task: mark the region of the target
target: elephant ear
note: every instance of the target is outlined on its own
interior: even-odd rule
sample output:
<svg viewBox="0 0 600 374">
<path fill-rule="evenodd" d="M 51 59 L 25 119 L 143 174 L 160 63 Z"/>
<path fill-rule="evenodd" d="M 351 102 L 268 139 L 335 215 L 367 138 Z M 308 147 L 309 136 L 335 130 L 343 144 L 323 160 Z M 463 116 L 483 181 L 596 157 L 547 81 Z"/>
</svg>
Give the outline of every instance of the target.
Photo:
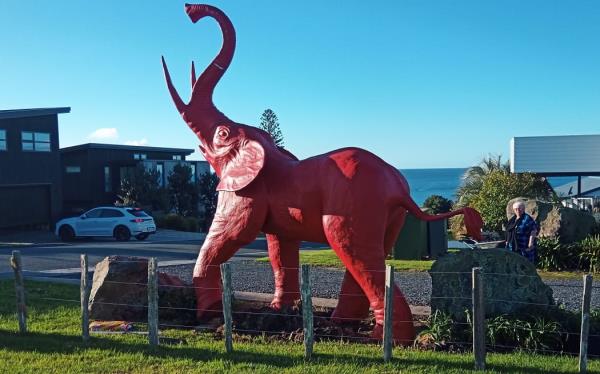
<svg viewBox="0 0 600 374">
<path fill-rule="evenodd" d="M 255 179 L 264 165 L 265 153 L 264 148 L 256 141 L 248 140 L 242 142 L 242 145 L 234 153 L 233 157 L 222 165 L 220 176 L 220 181 L 217 187 L 217 191 L 237 191 L 245 187 Z"/>
</svg>

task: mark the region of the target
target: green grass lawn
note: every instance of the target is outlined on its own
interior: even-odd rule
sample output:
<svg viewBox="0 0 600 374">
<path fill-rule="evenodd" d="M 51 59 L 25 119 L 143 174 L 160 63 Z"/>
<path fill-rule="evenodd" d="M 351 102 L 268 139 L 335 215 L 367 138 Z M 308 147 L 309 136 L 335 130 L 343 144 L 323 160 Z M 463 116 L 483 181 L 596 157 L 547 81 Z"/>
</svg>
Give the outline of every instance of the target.
<svg viewBox="0 0 600 374">
<path fill-rule="evenodd" d="M 309 264 L 315 266 L 331 267 L 343 269 L 345 267 L 334 252 L 330 249 L 325 249 L 321 250 L 304 250 L 300 251 L 300 262 L 303 264 Z M 430 270 L 434 261 L 428 260 L 386 260 L 386 264 L 393 265 L 396 271 L 411 271 L 420 272 Z M 560 272 L 553 272 L 538 270 L 538 274 L 545 279 L 572 279 L 581 280 L 584 274 L 580 272 L 570 272 L 566 271 Z M 262 257 L 255 259 L 260 262 L 269 262 L 269 257 Z"/>
<path fill-rule="evenodd" d="M 131 334 L 121 335 L 93 335 L 88 345 L 81 342 L 78 302 L 52 302 L 40 298 L 56 298 L 77 300 L 79 291 L 77 286 L 27 282 L 29 332 L 24 335 L 18 334 L 12 281 L 0 281 L 0 373 L 73 373 L 77 372 L 116 373 L 196 373 L 219 372 L 294 373 L 382 373 L 387 372 L 410 373 L 472 373 L 472 358 L 470 354 L 455 354 L 395 348 L 394 359 L 388 364 L 383 363 L 381 347 L 374 345 L 364 345 L 335 342 L 319 342 L 315 344 L 314 359 L 310 362 L 303 361 L 303 347 L 300 343 L 268 342 L 263 338 L 234 338 L 234 354 L 226 354 L 222 340 L 215 338 L 210 334 L 197 334 L 191 331 L 175 330 L 163 331 L 164 336 L 180 339 L 178 344 L 161 346 L 155 350 L 149 347 L 144 336 Z M 542 356 L 522 353 L 488 355 L 488 373 L 575 373 L 577 369 L 577 358 L 568 356 Z M 600 372 L 600 364 L 594 360 L 589 363 L 590 372 Z"/>
<path fill-rule="evenodd" d="M 0 281 L 0 373 L 69 372 L 136 373 L 246 372 L 269 373 L 277 372 L 290 373 L 379 373 L 383 372 L 424 373 L 472 373 L 473 362 L 471 354 L 456 354 L 395 348 L 393 360 L 387 364 L 383 362 L 381 346 L 333 342 L 319 342 L 315 344 L 314 357 L 310 363 L 303 360 L 303 344 L 287 342 L 268 342 L 263 338 L 234 338 L 234 354 L 226 354 L 222 340 L 215 338 L 210 334 L 197 334 L 192 331 L 178 330 L 167 330 L 162 332 L 164 336 L 178 339 L 179 343 L 152 349 L 147 344 L 145 336 L 129 334 L 119 335 L 94 335 L 87 345 L 81 341 L 78 299 L 80 290 L 77 286 L 27 282 L 28 320 L 29 332 L 24 335 L 19 335 L 15 311 L 13 281 Z M 495 373 L 575 373 L 577 368 L 577 358 L 569 356 L 544 356 L 522 353 L 488 355 L 488 372 Z M 592 359 L 589 366 L 590 371 L 600 372 L 600 363 Z M 76 301 L 71 302 L 42 300 L 42 298 L 57 298 Z"/>
<path fill-rule="evenodd" d="M 335 253 L 330 249 L 325 249 L 323 250 L 306 250 L 300 252 L 300 262 L 303 264 L 307 264 L 317 266 L 345 268 Z M 386 263 L 394 266 L 395 270 L 404 271 L 426 271 L 430 269 L 433 261 L 403 260 L 387 260 Z M 264 262 L 270 262 L 268 257 L 257 258 L 257 261 Z"/>
</svg>

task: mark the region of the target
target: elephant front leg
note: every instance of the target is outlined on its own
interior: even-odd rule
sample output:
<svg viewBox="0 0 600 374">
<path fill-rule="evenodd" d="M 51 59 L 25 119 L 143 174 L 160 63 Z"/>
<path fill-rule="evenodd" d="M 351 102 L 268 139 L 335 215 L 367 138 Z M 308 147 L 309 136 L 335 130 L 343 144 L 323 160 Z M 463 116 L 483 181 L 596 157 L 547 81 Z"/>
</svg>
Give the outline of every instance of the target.
<svg viewBox="0 0 600 374">
<path fill-rule="evenodd" d="M 197 319 L 210 313 L 219 312 L 222 308 L 221 276 L 220 265 L 228 260 L 241 247 L 253 241 L 260 230 L 266 215 L 266 210 L 260 202 L 252 198 L 239 196 L 234 192 L 220 191 L 217 208 L 217 212 L 201 249 L 194 269 L 193 280 L 196 295 L 197 309 Z"/>
<path fill-rule="evenodd" d="M 296 300 L 300 299 L 298 276 L 299 260 L 299 248 L 300 242 L 293 240 L 286 240 L 272 234 L 266 234 L 267 239 L 269 258 L 273 269 L 275 284 L 275 290 L 274 297 L 271 303 L 271 307 L 278 310 L 283 306 L 293 305 Z"/>
</svg>

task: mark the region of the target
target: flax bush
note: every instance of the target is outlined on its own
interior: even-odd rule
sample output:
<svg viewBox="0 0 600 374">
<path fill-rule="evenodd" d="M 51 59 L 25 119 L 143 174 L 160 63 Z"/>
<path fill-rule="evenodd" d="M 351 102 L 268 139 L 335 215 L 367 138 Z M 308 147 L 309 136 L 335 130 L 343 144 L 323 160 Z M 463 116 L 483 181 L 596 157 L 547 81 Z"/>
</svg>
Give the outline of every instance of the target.
<svg viewBox="0 0 600 374">
<path fill-rule="evenodd" d="M 579 243 L 580 251 L 579 256 L 581 261 L 580 262 L 586 264 L 590 272 L 596 273 L 600 271 L 600 234 L 596 235 L 589 236 L 583 240 Z"/>
</svg>

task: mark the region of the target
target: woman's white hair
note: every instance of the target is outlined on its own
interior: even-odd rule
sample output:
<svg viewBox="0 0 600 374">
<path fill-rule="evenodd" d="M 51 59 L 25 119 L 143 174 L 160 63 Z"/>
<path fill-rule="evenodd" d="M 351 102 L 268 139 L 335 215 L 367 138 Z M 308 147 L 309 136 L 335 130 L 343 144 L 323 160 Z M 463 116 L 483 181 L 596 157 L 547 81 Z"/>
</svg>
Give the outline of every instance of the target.
<svg viewBox="0 0 600 374">
<path fill-rule="evenodd" d="M 518 201 L 517 201 L 512 204 L 512 208 L 515 209 L 513 208 L 521 207 L 525 208 L 525 204 L 524 201 L 520 200 Z"/>
</svg>

